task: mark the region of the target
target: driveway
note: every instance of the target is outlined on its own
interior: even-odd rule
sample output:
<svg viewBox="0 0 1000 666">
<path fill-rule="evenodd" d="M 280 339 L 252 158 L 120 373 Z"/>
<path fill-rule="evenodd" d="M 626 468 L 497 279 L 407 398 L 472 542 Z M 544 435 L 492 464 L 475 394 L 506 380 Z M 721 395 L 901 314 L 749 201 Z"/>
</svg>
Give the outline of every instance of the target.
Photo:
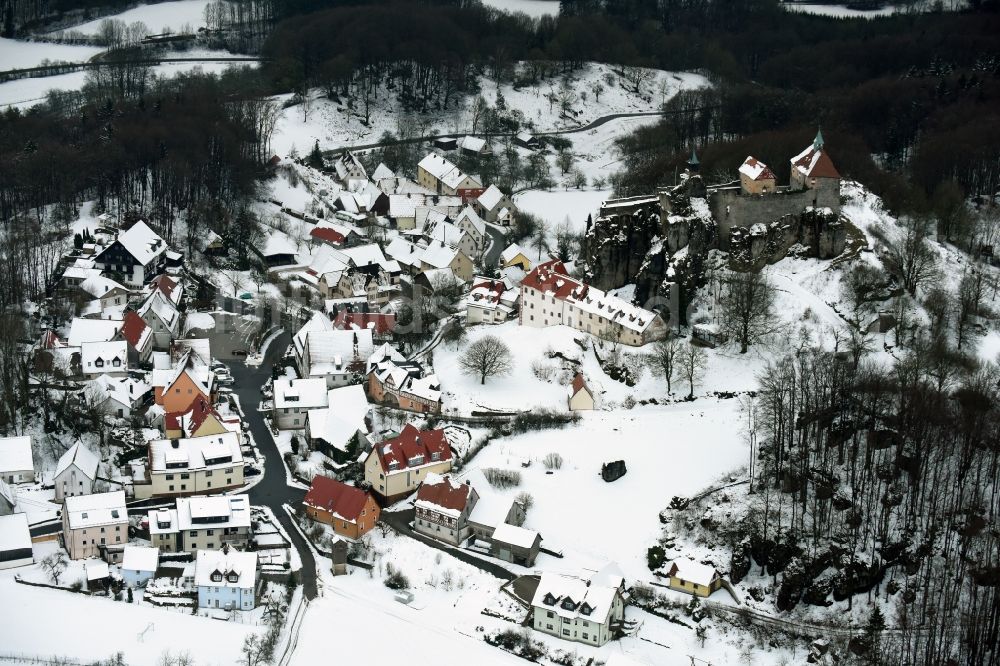
<svg viewBox="0 0 1000 666">
<path fill-rule="evenodd" d="M 281 356 L 290 342 L 290 335 L 285 331 L 271 343 L 266 356 L 259 367 L 249 367 L 240 360 L 225 360 L 235 381 L 234 392 L 239 398 L 249 428 L 265 461 L 263 478 L 249 490 L 251 504 L 269 507 L 284 529 L 300 556 L 302 563 L 300 575 L 304 596 L 310 600 L 317 596 L 316 561 L 312 551 L 284 509 L 284 503 L 295 507 L 304 499 L 305 491 L 287 485 L 284 463 L 261 413 L 256 410 L 261 398 L 260 388 L 270 377 L 274 361 Z"/>
<path fill-rule="evenodd" d="M 486 223 L 486 234 L 492 238 L 491 243 L 484 255 L 483 263 L 487 265 L 497 266 L 499 262 L 500 256 L 507 244 L 507 240 L 505 232 L 499 227 Z"/>
</svg>

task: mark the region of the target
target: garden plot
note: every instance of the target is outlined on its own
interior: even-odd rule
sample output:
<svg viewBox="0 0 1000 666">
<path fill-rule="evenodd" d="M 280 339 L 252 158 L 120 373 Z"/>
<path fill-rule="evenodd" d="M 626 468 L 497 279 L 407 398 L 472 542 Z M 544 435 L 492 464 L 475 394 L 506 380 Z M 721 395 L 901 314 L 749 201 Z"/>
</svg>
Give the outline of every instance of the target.
<svg viewBox="0 0 1000 666">
<path fill-rule="evenodd" d="M 618 562 L 629 580 L 650 578 L 645 557 L 647 548 L 655 543 L 662 531 L 658 515 L 674 495 L 690 496 L 744 467 L 750 455 L 742 437 L 738 400 L 708 398 L 663 406 L 645 406 L 613 413 L 587 412 L 579 425 L 553 430 L 546 430 L 495 440 L 470 463 L 475 467 L 519 470 L 522 484 L 500 492 L 512 497 L 525 490 L 533 496 L 534 504 L 527 516 L 526 527 L 540 531 L 544 539 L 543 546 L 563 551 L 566 559 L 539 558 L 539 567 L 567 569 L 584 566 L 596 568 L 609 559 Z M 600 477 L 602 463 L 624 459 L 629 472 L 616 482 L 606 483 Z M 561 466 L 545 465 L 549 453 L 561 457 Z M 531 466 L 521 467 L 525 459 Z"/>
</svg>

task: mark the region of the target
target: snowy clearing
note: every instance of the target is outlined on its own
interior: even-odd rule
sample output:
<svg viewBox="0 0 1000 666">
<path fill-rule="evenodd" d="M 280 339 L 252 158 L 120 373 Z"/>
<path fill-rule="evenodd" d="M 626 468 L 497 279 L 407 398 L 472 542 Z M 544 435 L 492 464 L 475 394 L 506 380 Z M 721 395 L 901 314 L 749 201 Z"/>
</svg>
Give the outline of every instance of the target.
<svg viewBox="0 0 1000 666">
<path fill-rule="evenodd" d="M 544 16 L 557 16 L 559 13 L 559 2 L 556 0 L 483 0 L 483 4 L 489 6 L 508 12 L 519 12 L 524 13 L 534 18 L 538 18 Z"/>
<path fill-rule="evenodd" d="M 166 2 L 139 6 L 121 13 L 107 16 L 75 26 L 63 29 L 77 31 L 86 34 L 96 34 L 104 20 L 117 19 L 129 24 L 139 21 L 143 22 L 154 33 L 172 32 L 177 33 L 192 33 L 205 26 L 204 10 L 210 0 L 177 0 Z"/>
<path fill-rule="evenodd" d="M 44 61 L 55 62 L 59 61 L 72 62 L 85 62 L 105 49 L 99 47 L 76 45 L 57 44 L 0 38 L 0 71 L 28 68 L 42 65 Z"/>
</svg>

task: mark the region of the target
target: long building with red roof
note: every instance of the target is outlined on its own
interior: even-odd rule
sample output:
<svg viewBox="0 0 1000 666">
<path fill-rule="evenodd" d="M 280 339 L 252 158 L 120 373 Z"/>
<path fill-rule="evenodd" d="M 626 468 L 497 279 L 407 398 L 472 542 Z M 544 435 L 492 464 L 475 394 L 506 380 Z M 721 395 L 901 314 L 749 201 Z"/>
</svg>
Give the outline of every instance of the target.
<svg viewBox="0 0 1000 666">
<path fill-rule="evenodd" d="M 632 346 L 640 346 L 661 338 L 667 333 L 667 326 L 657 313 L 644 309 L 569 276 L 562 261 L 552 260 L 535 267 L 521 282 L 521 295 L 520 324 L 524 326 L 541 327 L 564 325 L 596 336 L 613 338 L 620 343 Z"/>
</svg>

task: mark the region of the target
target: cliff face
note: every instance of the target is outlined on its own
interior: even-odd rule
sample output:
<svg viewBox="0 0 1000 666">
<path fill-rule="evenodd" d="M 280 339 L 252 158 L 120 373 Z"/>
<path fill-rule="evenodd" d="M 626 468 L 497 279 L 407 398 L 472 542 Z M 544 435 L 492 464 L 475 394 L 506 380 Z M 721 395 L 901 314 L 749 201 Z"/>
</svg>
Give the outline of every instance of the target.
<svg viewBox="0 0 1000 666">
<path fill-rule="evenodd" d="M 596 219 L 585 237 L 584 257 L 589 268 L 587 278 L 593 286 L 604 290 L 617 288 L 632 282 L 642 266 L 647 254 L 660 234 L 660 213 L 658 205 L 648 204 L 629 214 L 602 216 Z"/>
<path fill-rule="evenodd" d="M 673 317 L 680 316 L 683 322 L 683 312 L 699 284 L 703 259 L 708 249 L 715 246 L 716 226 L 703 195 L 704 188 L 699 178 L 692 178 L 683 184 L 661 194 L 659 201 L 637 201 L 634 206 L 618 204 L 615 215 L 604 209 L 591 227 L 585 239 L 584 256 L 588 267 L 587 278 L 598 288 L 609 289 L 635 283 L 635 303 Z M 662 217 L 663 211 L 668 211 L 666 219 Z"/>
</svg>

